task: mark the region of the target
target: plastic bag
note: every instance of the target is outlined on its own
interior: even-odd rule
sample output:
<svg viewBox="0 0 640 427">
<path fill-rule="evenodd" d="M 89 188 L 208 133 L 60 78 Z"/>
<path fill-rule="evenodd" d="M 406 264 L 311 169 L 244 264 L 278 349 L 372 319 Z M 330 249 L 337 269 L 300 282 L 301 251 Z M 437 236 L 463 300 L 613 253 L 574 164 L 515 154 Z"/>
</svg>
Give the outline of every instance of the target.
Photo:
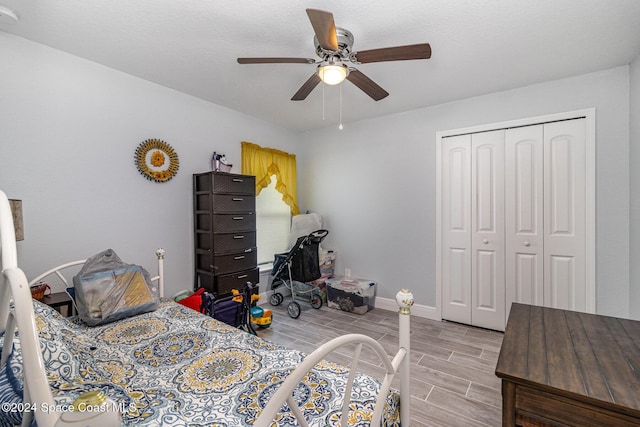
<svg viewBox="0 0 640 427">
<path fill-rule="evenodd" d="M 97 326 L 139 314 L 156 310 L 159 304 L 158 290 L 151 282 L 149 273 L 140 266 L 124 263 L 111 248 L 88 259 L 77 275 L 73 277 L 74 290 L 78 315 L 81 319 L 90 326 Z"/>
</svg>

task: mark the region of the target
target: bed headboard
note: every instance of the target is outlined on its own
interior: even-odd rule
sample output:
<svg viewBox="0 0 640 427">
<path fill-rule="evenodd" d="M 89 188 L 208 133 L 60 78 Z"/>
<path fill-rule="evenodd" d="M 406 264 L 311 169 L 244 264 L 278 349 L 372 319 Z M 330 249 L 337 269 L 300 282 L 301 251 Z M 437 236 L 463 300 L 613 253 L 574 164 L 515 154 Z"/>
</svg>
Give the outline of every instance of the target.
<svg viewBox="0 0 640 427">
<path fill-rule="evenodd" d="M 85 263 L 87 259 L 83 259 L 70 262 L 53 268 L 41 274 L 34 278 L 29 282 L 29 286 L 35 285 L 40 281 L 47 277 L 55 274 L 62 283 L 67 287 L 73 286 L 65 276 L 65 270 Z M 150 278 L 150 282 L 158 282 L 158 295 L 160 298 L 164 297 L 164 262 L 165 252 L 163 248 L 158 248 L 155 252 L 157 259 L 158 274 Z"/>
</svg>

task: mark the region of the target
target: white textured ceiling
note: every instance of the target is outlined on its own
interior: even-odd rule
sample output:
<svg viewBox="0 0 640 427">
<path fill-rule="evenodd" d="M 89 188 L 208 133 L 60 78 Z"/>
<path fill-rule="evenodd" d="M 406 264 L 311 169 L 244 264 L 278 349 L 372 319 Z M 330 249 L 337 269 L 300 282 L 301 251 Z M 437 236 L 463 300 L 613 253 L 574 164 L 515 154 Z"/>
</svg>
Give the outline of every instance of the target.
<svg viewBox="0 0 640 427">
<path fill-rule="evenodd" d="M 478 95 L 628 64 L 640 53 L 640 0 L 398 0 L 394 2 L 377 0 L 326 1 L 272 0 L 223 1 L 219 0 L 0 0 L 0 4 L 13 10 L 21 18 L 18 24 L 0 22 L 0 29 L 203 99 L 294 129 L 303 130 L 335 125 L 338 121 L 339 87 L 327 87 L 324 91 L 325 118 L 323 122 L 323 90 L 320 84 L 304 101 L 294 102 L 289 99 L 314 71 L 315 66 L 307 64 L 279 64 L 239 65 L 235 58 L 262 56 L 314 58 L 313 31 L 304 9 L 310 7 L 332 11 L 337 26 L 350 30 L 355 36 L 354 51 L 384 47 L 429 42 L 433 52 L 431 60 L 362 64 L 356 67 L 389 92 L 390 96 L 377 103 L 347 81 L 343 85 L 343 123 L 442 103 Z"/>
</svg>

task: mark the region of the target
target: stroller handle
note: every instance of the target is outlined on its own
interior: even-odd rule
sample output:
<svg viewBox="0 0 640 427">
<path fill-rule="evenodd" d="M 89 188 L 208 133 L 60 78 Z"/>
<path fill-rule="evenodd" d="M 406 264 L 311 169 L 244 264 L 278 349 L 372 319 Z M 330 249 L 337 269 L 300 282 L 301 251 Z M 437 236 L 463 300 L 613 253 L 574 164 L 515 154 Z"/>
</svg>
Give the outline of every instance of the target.
<svg viewBox="0 0 640 427">
<path fill-rule="evenodd" d="M 312 236 L 317 238 L 321 238 L 323 239 L 328 235 L 329 231 L 324 229 L 319 229 L 321 230 L 317 230 L 311 233 Z"/>
<path fill-rule="evenodd" d="M 329 233 L 329 231 L 324 229 L 314 231 L 307 236 L 307 239 L 313 242 L 313 243 L 317 243 L 319 244 Z"/>
</svg>

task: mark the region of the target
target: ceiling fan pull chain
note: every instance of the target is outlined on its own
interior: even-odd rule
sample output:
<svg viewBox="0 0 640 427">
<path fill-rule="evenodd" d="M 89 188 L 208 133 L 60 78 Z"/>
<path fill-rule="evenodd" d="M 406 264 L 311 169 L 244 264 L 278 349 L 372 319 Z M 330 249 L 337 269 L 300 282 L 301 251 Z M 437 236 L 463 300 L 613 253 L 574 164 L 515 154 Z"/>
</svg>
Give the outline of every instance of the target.
<svg viewBox="0 0 640 427">
<path fill-rule="evenodd" d="M 344 84 L 340 83 L 339 105 L 340 119 L 338 129 L 341 130 L 343 129 L 343 121 L 342 117 L 343 113 L 343 102 L 342 89 L 343 85 Z"/>
<path fill-rule="evenodd" d="M 322 87 L 322 119 L 324 122 L 325 118 L 325 85 L 323 82 Z"/>
</svg>

